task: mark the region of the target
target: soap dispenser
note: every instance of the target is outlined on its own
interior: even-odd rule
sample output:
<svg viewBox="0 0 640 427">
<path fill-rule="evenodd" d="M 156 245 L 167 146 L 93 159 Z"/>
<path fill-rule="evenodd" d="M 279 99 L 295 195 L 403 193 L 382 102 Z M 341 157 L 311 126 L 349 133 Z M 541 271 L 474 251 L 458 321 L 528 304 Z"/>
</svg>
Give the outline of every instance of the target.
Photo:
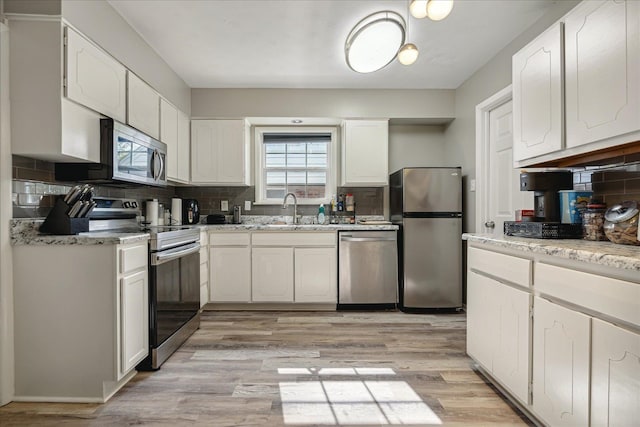
<svg viewBox="0 0 640 427">
<path fill-rule="evenodd" d="M 318 224 L 324 224 L 325 220 L 325 208 L 323 204 L 320 204 L 317 217 L 318 221 Z"/>
</svg>

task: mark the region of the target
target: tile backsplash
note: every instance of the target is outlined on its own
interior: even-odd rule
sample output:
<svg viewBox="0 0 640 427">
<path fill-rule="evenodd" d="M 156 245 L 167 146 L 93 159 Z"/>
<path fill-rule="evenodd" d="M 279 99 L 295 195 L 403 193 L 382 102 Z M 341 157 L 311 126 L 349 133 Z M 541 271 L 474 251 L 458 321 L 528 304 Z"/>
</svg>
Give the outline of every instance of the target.
<svg viewBox="0 0 640 427">
<path fill-rule="evenodd" d="M 199 201 L 202 216 L 215 213 L 231 214 L 233 205 L 242 205 L 243 215 L 291 215 L 292 207 L 283 210 L 281 205 L 253 205 L 255 198 L 255 187 L 178 187 L 170 186 L 163 188 L 144 186 L 129 188 L 121 188 L 105 186 L 95 186 L 96 195 L 104 197 L 129 198 L 136 199 L 143 205 L 143 201 L 154 198 L 166 206 L 170 206 L 171 198 L 178 197 L 185 199 L 193 198 Z M 55 182 L 53 163 L 14 155 L 12 159 L 13 165 L 12 171 L 13 181 L 12 197 L 14 218 L 37 217 L 45 217 L 53 207 L 56 196 L 67 193 L 74 183 Z M 365 215 L 383 215 L 383 188 L 372 187 L 356 188 L 339 187 L 336 193 L 353 193 L 356 201 L 356 214 Z M 318 210 L 318 205 L 299 205 L 298 209 L 299 215 L 316 215 Z M 222 200 L 228 201 L 230 211 L 223 212 L 219 209 Z M 252 201 L 252 210 L 247 212 L 244 209 L 245 201 Z"/>
</svg>

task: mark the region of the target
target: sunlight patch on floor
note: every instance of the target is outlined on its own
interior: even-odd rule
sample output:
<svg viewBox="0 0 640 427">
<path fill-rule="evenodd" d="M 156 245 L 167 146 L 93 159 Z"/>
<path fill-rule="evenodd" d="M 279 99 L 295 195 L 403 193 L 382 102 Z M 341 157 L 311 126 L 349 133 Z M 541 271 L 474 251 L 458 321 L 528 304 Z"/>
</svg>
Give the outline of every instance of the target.
<svg viewBox="0 0 640 427">
<path fill-rule="evenodd" d="M 279 383 L 279 387 L 285 424 L 360 425 L 368 424 L 389 425 L 406 425 L 410 424 L 439 425 L 443 422 L 420 397 L 406 381 L 383 381 L 367 379 L 351 380 L 285 381 Z M 277 370 L 281 374 L 314 375 L 331 375 L 395 375 L 392 369 L 364 368 L 333 368 L 329 369 L 301 368 L 282 368 Z"/>
</svg>

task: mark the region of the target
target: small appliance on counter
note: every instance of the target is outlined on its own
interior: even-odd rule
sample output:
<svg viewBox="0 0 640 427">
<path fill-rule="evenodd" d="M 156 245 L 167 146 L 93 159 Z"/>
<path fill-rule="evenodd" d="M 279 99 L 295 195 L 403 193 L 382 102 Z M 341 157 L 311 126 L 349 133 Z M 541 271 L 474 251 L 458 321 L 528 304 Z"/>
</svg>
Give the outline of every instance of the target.
<svg viewBox="0 0 640 427">
<path fill-rule="evenodd" d="M 571 239 L 582 238 L 583 232 L 582 226 L 579 222 L 573 223 L 561 223 L 560 190 L 573 190 L 573 175 L 571 171 L 549 171 L 545 172 L 522 172 L 520 176 L 520 191 L 534 191 L 534 217 L 532 222 L 504 221 L 504 234 L 510 236 L 547 239 L 560 239 L 567 238 Z"/>
<path fill-rule="evenodd" d="M 561 217 L 558 192 L 561 190 L 573 190 L 573 175 L 571 171 L 554 171 L 552 172 L 522 172 L 520 175 L 520 191 L 534 191 L 534 200 L 535 222 L 560 222 Z"/>
<path fill-rule="evenodd" d="M 241 222 L 241 207 L 240 205 L 236 205 L 234 206 L 233 207 L 233 224 L 240 224 Z"/>
<path fill-rule="evenodd" d="M 194 224 L 198 224 L 200 219 L 200 210 L 198 201 L 194 199 L 184 199 L 182 205 L 182 223 L 188 225 Z"/>
<path fill-rule="evenodd" d="M 226 219 L 225 215 L 221 214 L 211 214 L 206 216 L 206 223 L 209 224 L 216 224 L 220 225 L 226 223 Z"/>
</svg>

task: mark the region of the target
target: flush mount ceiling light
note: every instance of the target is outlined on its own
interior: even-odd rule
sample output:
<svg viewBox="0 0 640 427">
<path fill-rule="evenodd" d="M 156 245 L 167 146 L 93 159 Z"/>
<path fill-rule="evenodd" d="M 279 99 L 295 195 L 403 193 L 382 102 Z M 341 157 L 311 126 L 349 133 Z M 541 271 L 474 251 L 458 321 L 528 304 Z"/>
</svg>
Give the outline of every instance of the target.
<svg viewBox="0 0 640 427">
<path fill-rule="evenodd" d="M 353 70 L 360 73 L 370 73 L 381 69 L 393 61 L 405 40 L 405 21 L 398 13 L 391 11 L 381 11 L 369 15 L 357 23 L 348 35 L 345 44 L 345 53 L 347 65 Z"/>
<path fill-rule="evenodd" d="M 438 21 L 447 17 L 450 13 L 453 7 L 453 0 L 412 0 L 410 4 L 410 11 L 412 16 L 419 19 L 427 17 L 434 21 Z"/>
</svg>

